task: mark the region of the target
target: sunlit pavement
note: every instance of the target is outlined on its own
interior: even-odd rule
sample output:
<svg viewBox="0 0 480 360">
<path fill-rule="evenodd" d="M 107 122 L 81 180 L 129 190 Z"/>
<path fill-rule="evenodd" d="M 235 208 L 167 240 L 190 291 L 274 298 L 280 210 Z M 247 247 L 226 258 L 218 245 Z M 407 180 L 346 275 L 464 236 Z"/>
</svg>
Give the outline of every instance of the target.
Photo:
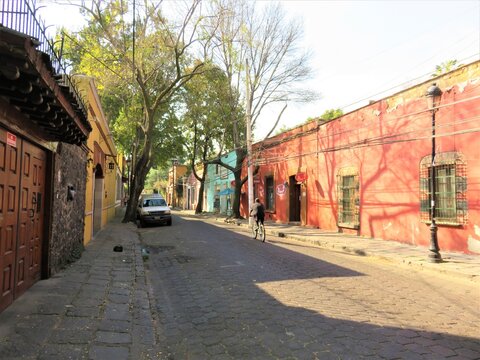
<svg viewBox="0 0 480 360">
<path fill-rule="evenodd" d="M 466 279 L 480 283 L 480 255 L 469 255 L 461 253 L 441 251 L 443 262 L 438 264 L 428 262 L 428 249 L 424 247 L 413 246 L 396 242 L 355 236 L 303 226 L 276 223 L 267 220 L 265 224 L 267 231 L 267 236 L 281 236 L 288 239 L 304 242 L 323 248 L 374 258 L 385 260 L 397 265 L 407 265 L 421 270 L 432 271 Z M 174 212 L 181 216 L 195 217 L 222 226 L 234 225 L 248 228 L 248 220 L 243 219 L 239 220 L 230 219 L 225 216 L 208 213 L 197 215 L 191 210 L 183 210 Z"/>
<path fill-rule="evenodd" d="M 271 236 L 265 244 L 250 238 L 246 228 L 189 215 L 175 218 L 173 226 L 140 230 L 140 238 L 151 251 L 147 265 L 148 278 L 153 289 L 162 355 L 172 359 L 445 359 L 475 359 L 480 357 L 480 346 L 478 329 L 480 296 L 478 283 L 469 279 L 423 271 L 413 271 L 413 267 L 393 266 L 390 262 L 343 252 L 327 251 L 323 248 L 305 243 Z"/>
</svg>

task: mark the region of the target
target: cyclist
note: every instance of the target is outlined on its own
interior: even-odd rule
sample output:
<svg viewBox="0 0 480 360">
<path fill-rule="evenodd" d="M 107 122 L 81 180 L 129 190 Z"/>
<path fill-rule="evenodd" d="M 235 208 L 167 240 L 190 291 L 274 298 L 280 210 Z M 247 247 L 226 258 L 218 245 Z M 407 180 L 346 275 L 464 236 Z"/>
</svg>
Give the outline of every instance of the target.
<svg viewBox="0 0 480 360">
<path fill-rule="evenodd" d="M 263 204 L 261 203 L 259 198 L 256 198 L 254 204 L 251 206 L 250 215 L 253 216 L 256 223 L 257 229 L 259 225 L 259 221 L 262 225 L 264 225 L 265 211 Z"/>
</svg>

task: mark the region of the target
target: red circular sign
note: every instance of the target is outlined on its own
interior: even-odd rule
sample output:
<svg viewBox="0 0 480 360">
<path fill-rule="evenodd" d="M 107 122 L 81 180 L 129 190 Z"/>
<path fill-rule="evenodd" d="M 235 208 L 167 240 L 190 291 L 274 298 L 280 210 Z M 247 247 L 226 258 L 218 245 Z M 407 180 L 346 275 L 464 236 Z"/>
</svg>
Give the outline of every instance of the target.
<svg viewBox="0 0 480 360">
<path fill-rule="evenodd" d="M 296 174 L 295 179 L 298 182 L 304 182 L 307 178 L 307 174 L 304 172 L 300 172 Z"/>
</svg>

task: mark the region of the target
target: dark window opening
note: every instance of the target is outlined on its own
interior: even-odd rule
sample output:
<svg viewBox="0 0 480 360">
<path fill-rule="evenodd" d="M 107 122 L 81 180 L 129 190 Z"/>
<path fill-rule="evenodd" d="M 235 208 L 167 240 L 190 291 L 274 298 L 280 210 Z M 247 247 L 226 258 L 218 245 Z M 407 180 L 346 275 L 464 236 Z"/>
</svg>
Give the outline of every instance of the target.
<svg viewBox="0 0 480 360">
<path fill-rule="evenodd" d="M 274 180 L 273 176 L 267 176 L 265 179 L 266 197 L 265 202 L 265 206 L 266 210 L 274 211 L 275 207 L 275 197 L 274 184 Z"/>
</svg>

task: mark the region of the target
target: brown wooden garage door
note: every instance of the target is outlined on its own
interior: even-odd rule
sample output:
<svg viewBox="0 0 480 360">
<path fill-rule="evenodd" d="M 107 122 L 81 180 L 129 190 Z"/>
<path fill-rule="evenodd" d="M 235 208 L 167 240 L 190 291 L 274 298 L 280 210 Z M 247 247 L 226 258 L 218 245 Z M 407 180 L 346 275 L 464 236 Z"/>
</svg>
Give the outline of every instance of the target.
<svg viewBox="0 0 480 360">
<path fill-rule="evenodd" d="M 10 304 L 36 281 L 40 278 L 40 274 L 42 254 L 44 210 L 45 178 L 45 165 L 46 155 L 45 151 L 15 136 L 0 128 L 0 272 L 0 312 Z"/>
</svg>

